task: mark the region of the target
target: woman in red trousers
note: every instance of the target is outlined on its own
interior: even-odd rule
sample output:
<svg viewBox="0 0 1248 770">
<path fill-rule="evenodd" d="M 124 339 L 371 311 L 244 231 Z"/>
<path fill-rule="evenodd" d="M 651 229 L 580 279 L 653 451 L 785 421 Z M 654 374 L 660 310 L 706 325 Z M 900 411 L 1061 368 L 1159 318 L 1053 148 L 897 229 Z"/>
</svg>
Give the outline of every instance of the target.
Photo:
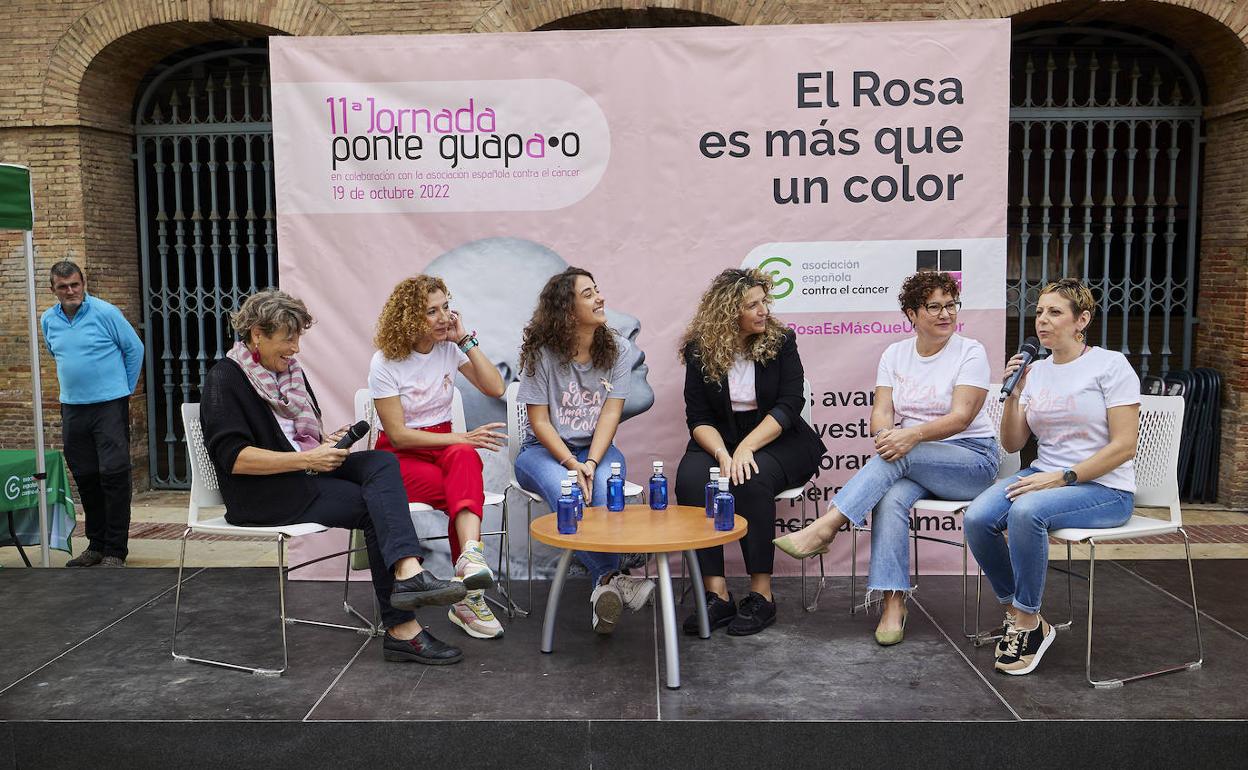
<svg viewBox="0 0 1248 770">
<path fill-rule="evenodd" d="M 498 638 L 504 631 L 484 600 L 484 590 L 494 583 L 480 539 L 484 493 L 479 448 L 497 451 L 505 440 L 502 423 L 490 423 L 460 434 L 451 430 L 455 375 L 457 371 L 486 396 L 497 398 L 504 394 L 504 384 L 498 370 L 481 351 L 475 332 L 466 332 L 459 314 L 450 309 L 450 294 L 442 278 L 419 275 L 400 282 L 393 290 L 378 320 L 375 344 L 378 349 L 370 362 L 369 387 L 384 432 L 379 436 L 376 448 L 397 454 L 409 501 L 424 503 L 447 513 L 449 542 L 456 575 L 469 591 L 465 599 L 449 608 L 449 619 L 474 638 Z"/>
</svg>

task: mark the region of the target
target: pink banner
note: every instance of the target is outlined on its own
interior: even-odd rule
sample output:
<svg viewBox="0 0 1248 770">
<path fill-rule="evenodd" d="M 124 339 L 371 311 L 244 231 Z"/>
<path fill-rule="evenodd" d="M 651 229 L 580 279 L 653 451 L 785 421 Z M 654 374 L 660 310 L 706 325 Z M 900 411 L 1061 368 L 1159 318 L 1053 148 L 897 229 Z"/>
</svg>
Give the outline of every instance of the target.
<svg viewBox="0 0 1248 770">
<path fill-rule="evenodd" d="M 813 421 L 828 450 L 819 474 L 808 487 L 807 516 L 816 515 L 872 449 L 862 430 L 879 355 L 887 345 L 912 333 L 895 303 L 899 282 L 921 266 L 958 273 L 965 303 L 961 332 L 986 344 L 999 377 L 1004 338 L 1009 22 L 986 21 L 393 37 L 275 38 L 271 41 L 281 286 L 305 300 L 319 323 L 304 337 L 301 356 L 332 425 L 351 422 L 353 392 L 365 386 L 375 318 L 395 282 L 423 270 L 446 278 L 456 306 L 506 377 L 515 379 L 520 332 L 547 277 L 571 263 L 594 272 L 616 325 L 646 354 L 634 364 L 635 383 L 649 383 L 654 405 L 623 423 L 618 440 L 638 483 L 653 458 L 675 467 L 687 438 L 677 342 L 710 278 L 726 267 L 757 264 L 777 276 L 775 313 L 794 328 L 813 393 Z M 465 392 L 469 425 L 502 418 L 503 404 Z M 524 508 L 512 505 L 513 563 L 523 576 Z M 960 553 L 931 547 L 923 571 L 960 568 Z M 505 457 L 487 457 L 487 489 L 503 489 Z M 782 527 L 800 524 L 801 503 L 779 506 Z M 422 534 L 445 534 L 445 519 L 435 515 L 420 525 Z M 846 570 L 848 538 L 837 539 L 837 570 Z M 538 547 L 537 562 L 547 571 L 554 556 Z M 780 556 L 777 571 L 795 572 L 796 563 Z M 961 525 L 929 518 L 927 528 Z"/>
</svg>

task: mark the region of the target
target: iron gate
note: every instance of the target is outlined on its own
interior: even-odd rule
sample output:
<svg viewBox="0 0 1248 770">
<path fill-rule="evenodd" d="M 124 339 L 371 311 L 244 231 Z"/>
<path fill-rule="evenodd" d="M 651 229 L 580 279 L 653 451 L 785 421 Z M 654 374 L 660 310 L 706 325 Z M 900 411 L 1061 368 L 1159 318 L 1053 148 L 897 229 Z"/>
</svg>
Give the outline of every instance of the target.
<svg viewBox="0 0 1248 770">
<path fill-rule="evenodd" d="M 1007 344 L 1010 352 L 1029 334 L 1039 288 L 1055 277 L 1079 276 L 1098 296 L 1099 307 L 1088 341 L 1126 354 L 1142 375 L 1190 367 L 1195 306 L 1199 176 L 1202 139 L 1200 87 L 1192 70 L 1179 56 L 1161 44 L 1138 35 L 1101 28 L 1058 27 L 1021 33 L 1014 37 L 1011 65 L 1009 219 L 1007 285 Z"/>
<path fill-rule="evenodd" d="M 139 226 L 146 340 L 149 467 L 153 488 L 184 488 L 189 486 L 179 405 L 196 401 L 207 370 L 233 343 L 228 316 L 248 293 L 277 283 L 271 116 L 267 48 L 235 48 L 189 57 L 154 77 L 138 101 L 135 121 Z"/>
</svg>

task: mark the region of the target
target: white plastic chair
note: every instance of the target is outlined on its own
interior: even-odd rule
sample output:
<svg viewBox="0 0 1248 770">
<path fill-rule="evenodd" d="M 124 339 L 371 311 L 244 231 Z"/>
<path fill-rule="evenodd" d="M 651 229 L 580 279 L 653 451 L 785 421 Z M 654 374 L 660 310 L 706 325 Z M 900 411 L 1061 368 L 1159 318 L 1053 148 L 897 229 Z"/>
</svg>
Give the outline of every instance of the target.
<svg viewBox="0 0 1248 770">
<path fill-rule="evenodd" d="M 487 595 L 486 599 L 506 612 L 509 617 L 513 617 L 517 611 L 523 614 L 528 614 L 517 607 L 512 599 L 510 570 L 508 525 L 504 494 L 486 491 L 484 497 L 484 506 L 505 505 L 499 530 L 493 531 L 482 531 L 481 537 L 499 537 L 499 556 L 497 573 L 502 583 L 496 588 L 506 603 L 499 602 Z M 355 391 L 354 402 L 356 421 L 367 421 L 370 427 L 366 439 L 366 448 L 371 449 L 375 447 L 380 430 L 373 400 L 367 388 Z M 461 391 L 456 387 L 453 392 L 452 415 L 452 431 L 463 432 L 467 429 Z M 437 510 L 429 505 L 412 501 L 409 505 L 409 511 L 414 521 L 420 516 Z M 449 535 L 420 538 L 425 541 L 444 540 L 449 539 Z"/>
<path fill-rule="evenodd" d="M 285 564 L 286 540 L 326 531 L 330 528 L 313 522 L 274 527 L 256 526 L 236 526 L 229 523 L 223 515 L 209 519 L 201 517 L 201 508 L 224 505 L 216 473 L 206 449 L 200 419 L 200 405 L 196 403 L 183 403 L 181 410 L 191 476 L 191 488 L 187 526 L 182 536 L 176 589 L 174 626 L 171 648 L 173 659 L 248 671 L 258 675 L 279 676 L 288 669 L 288 653 L 286 625 L 296 623 L 348 630 L 371 636 L 377 633 L 377 627 L 349 604 L 344 593 L 344 610 L 367 624 L 361 627 L 287 617 L 285 601 L 286 568 Z M 187 538 L 193 533 L 242 536 L 269 535 L 275 537 L 278 551 L 279 616 L 281 630 L 283 662 L 280 669 L 247 666 L 228 662 L 185 655 L 176 652 L 176 645 Z M 289 568 L 294 569 L 313 563 L 317 559 Z"/>
<path fill-rule="evenodd" d="M 527 414 L 527 404 L 518 403 L 519 382 L 513 382 L 506 388 L 508 466 L 510 475 L 508 488 L 516 490 L 523 496 L 526 506 L 528 525 L 532 523 L 532 504 L 544 502 L 539 493 L 522 488 L 515 475 L 515 461 L 520 451 L 528 419 Z M 529 586 L 529 608 L 533 607 L 533 581 L 532 540 L 531 533 L 526 525 L 528 549 L 527 574 Z M 625 498 L 637 498 L 642 494 L 642 488 L 638 485 L 625 480 L 624 487 Z M 508 514 L 509 499 L 504 501 L 504 519 Z"/>
<path fill-rule="evenodd" d="M 976 604 L 976 629 L 973 633 L 968 630 L 968 550 L 964 536 L 960 541 L 919 534 L 917 528 L 912 528 L 914 573 L 916 587 L 920 575 L 919 562 L 919 541 L 925 540 L 961 548 L 963 568 L 963 634 L 968 638 L 976 639 L 977 645 L 1000 637 L 982 636 L 978 629 L 979 617 L 978 600 Z M 961 500 L 919 499 L 912 507 L 912 514 L 919 510 L 947 513 L 959 516 L 963 515 L 972 500 Z M 995 433 L 999 435 L 1004 406 L 1000 399 L 1001 384 L 991 384 L 986 395 L 985 406 Z M 857 535 L 859 531 L 870 532 L 869 528 L 851 527 L 851 570 L 850 591 L 851 615 L 860 607 L 856 602 Z M 1019 452 L 1007 453 L 1001 450 L 999 460 L 998 481 L 1018 472 L 1021 462 Z M 979 595 L 977 583 L 977 600 Z"/>
<path fill-rule="evenodd" d="M 1141 399 L 1139 433 L 1134 467 L 1137 489 L 1134 500 L 1136 506 L 1169 508 L 1169 520 L 1162 520 L 1134 515 L 1122 526 L 1099 529 L 1068 528 L 1050 531 L 1050 537 L 1067 542 L 1069 563 L 1071 543 L 1089 545 L 1087 637 L 1085 675 L 1089 683 L 1097 688 L 1119 687 L 1129 682 L 1178 671 L 1199 669 L 1203 662 L 1203 648 L 1188 535 L 1183 527 L 1177 472 L 1185 403 L 1182 397 L 1143 395 Z M 1103 542 L 1177 533 L 1183 537 L 1192 598 L 1191 602 L 1197 646 L 1197 656 L 1195 660 L 1154 671 L 1112 679 L 1096 680 L 1092 675 L 1093 606 L 1095 583 L 1096 544 Z M 1068 594 L 1073 593 L 1068 569 Z"/>
</svg>

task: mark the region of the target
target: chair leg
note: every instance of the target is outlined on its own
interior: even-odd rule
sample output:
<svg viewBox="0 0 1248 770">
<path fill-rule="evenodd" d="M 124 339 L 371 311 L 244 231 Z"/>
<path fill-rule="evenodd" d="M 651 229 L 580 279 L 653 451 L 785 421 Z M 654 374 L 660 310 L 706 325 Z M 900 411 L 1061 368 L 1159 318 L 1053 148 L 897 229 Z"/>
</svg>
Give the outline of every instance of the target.
<svg viewBox="0 0 1248 770">
<path fill-rule="evenodd" d="M 351 554 L 355 552 L 350 546 L 353 539 L 355 530 L 349 530 L 348 550 L 344 570 L 344 579 L 343 608 L 346 613 L 353 616 L 365 624 L 370 636 L 384 635 L 384 630 L 381 626 L 374 596 L 372 600 L 374 607 L 374 619 L 370 620 L 361 614 L 349 601 L 349 592 L 351 584 Z"/>
<path fill-rule="evenodd" d="M 178 622 L 180 614 L 180 598 L 185 559 L 186 542 L 192 530 L 188 526 L 181 539 L 180 556 L 175 597 L 175 606 L 174 629 L 171 645 L 172 656 L 176 661 L 197 663 L 236 670 L 246 671 L 256 675 L 267 676 L 281 676 L 288 667 L 288 655 L 287 651 L 284 616 L 284 563 L 283 536 L 278 535 L 279 561 L 278 571 L 279 587 L 279 619 L 281 628 L 283 647 L 283 666 L 278 669 L 252 667 L 210 659 L 188 656 L 176 652 L 176 641 Z"/>
<path fill-rule="evenodd" d="M 1052 625 L 1058 631 L 1067 630 L 1072 627 L 1074 617 L 1073 594 L 1073 572 L 1072 543 L 1067 540 L 1067 585 L 1069 616 L 1068 620 L 1063 623 Z"/>
<path fill-rule="evenodd" d="M 850 522 L 851 544 L 850 597 L 850 603 L 851 615 L 856 614 L 856 591 L 857 539 L 858 531 L 854 524 Z"/>
<path fill-rule="evenodd" d="M 532 499 L 526 496 L 527 525 L 526 523 L 527 562 L 528 602 L 529 612 L 534 607 L 533 600 L 533 570 L 532 547 L 532 532 L 531 528 L 532 520 Z"/>
<path fill-rule="evenodd" d="M 1092 675 L 1092 631 L 1095 555 L 1095 542 L 1090 540 L 1088 620 L 1087 651 L 1085 661 L 1085 673 L 1087 681 L 1095 688 L 1114 688 L 1121 687 L 1130 682 L 1176 672 L 1200 669 L 1203 663 L 1203 644 L 1199 624 L 1199 612 L 1196 600 L 1193 571 L 1190 550 L 1190 541 L 1184 529 L 1180 527 L 1178 531 L 1184 538 L 1185 552 L 1192 595 L 1192 606 L 1197 645 L 1197 660 L 1167 667 L 1154 671 L 1112 679 L 1100 680 L 1094 679 Z"/>
</svg>

